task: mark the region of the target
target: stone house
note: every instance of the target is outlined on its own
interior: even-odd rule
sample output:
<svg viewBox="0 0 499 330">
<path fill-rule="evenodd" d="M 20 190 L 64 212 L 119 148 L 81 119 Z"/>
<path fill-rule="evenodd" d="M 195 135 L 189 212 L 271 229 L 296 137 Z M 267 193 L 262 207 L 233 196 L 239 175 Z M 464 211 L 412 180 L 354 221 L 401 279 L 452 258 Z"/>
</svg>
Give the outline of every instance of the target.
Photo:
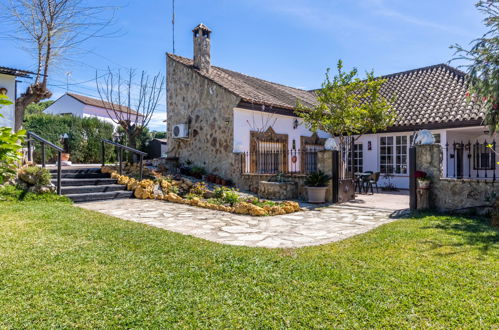
<svg viewBox="0 0 499 330">
<path fill-rule="evenodd" d="M 321 131 L 314 133 L 307 129 L 303 122 L 294 112 L 297 101 L 307 106 L 315 103 L 314 91 L 303 90 L 267 81 L 211 65 L 210 47 L 212 30 L 200 23 L 193 31 L 194 58 L 190 59 L 172 54 L 167 54 L 167 101 L 168 109 L 167 134 L 169 141 L 168 157 L 178 157 L 181 163 L 190 163 L 204 167 L 207 171 L 224 177 L 244 186 L 248 176 L 270 175 L 279 172 L 293 173 L 299 176 L 314 169 L 314 152 L 321 149 L 329 135 Z M 446 177 L 494 177 L 499 173 L 495 163 L 495 154 L 485 145 L 492 142 L 487 130 L 482 124 L 483 114 L 479 105 L 468 101 L 466 96 L 467 90 L 464 73 L 446 64 L 440 64 L 384 76 L 387 80 L 382 92 L 387 96 L 395 95 L 396 123 L 385 132 L 361 136 L 355 141 L 353 163 L 355 172 L 372 171 L 382 173 L 381 185 L 390 183 L 400 188 L 408 188 L 408 150 L 415 132 L 422 129 L 430 130 L 445 150 L 442 166 Z M 176 139 L 174 132 L 176 125 L 182 125 L 187 131 L 185 136 Z"/>
</svg>

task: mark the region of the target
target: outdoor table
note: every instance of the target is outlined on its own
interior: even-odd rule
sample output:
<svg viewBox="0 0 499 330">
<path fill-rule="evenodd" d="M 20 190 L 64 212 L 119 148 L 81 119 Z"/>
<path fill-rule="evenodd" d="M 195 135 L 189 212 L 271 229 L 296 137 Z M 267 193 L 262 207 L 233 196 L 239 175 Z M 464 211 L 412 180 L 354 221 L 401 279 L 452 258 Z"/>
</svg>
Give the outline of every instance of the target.
<svg viewBox="0 0 499 330">
<path fill-rule="evenodd" d="M 359 192 L 361 194 L 363 189 L 366 194 L 367 192 L 367 183 L 369 179 L 372 174 L 371 172 L 358 172 L 354 173 L 356 179 Z"/>
</svg>

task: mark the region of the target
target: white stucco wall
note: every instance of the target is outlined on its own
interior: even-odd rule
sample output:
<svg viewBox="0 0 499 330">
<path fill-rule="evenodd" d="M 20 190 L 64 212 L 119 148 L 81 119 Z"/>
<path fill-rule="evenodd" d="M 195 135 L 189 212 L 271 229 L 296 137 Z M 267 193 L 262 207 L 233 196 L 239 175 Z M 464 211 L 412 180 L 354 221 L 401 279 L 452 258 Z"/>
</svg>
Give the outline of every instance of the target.
<svg viewBox="0 0 499 330">
<path fill-rule="evenodd" d="M 7 95 L 12 102 L 15 102 L 15 76 L 0 74 L 0 88 L 7 88 Z M 4 126 L 5 127 L 14 127 L 14 108 L 15 110 L 14 104 L 11 105 L 2 107 L 0 113 L 5 117 L 0 119 L 0 127 Z"/>
<path fill-rule="evenodd" d="M 355 143 L 362 143 L 363 159 L 363 171 L 371 171 L 375 172 L 380 171 L 380 141 L 381 137 L 386 137 L 393 136 L 394 138 L 398 136 L 406 136 L 408 141 L 407 150 L 407 156 L 409 152 L 410 138 L 415 132 L 400 132 L 396 133 L 391 133 L 369 134 L 364 135 L 358 138 Z M 390 179 L 392 184 L 401 189 L 408 189 L 409 185 L 409 174 L 393 174 Z M 440 134 L 441 138 L 441 143 L 445 144 L 445 130 L 429 130 L 434 134 Z M 385 176 L 381 175 L 379 183 L 379 186 L 384 186 L 389 182 Z M 371 144 L 371 150 L 369 150 L 369 141 Z"/>
<path fill-rule="evenodd" d="M 288 134 L 288 147 L 290 150 L 294 139 L 295 141 L 297 150 L 301 149 L 300 142 L 300 136 L 310 136 L 313 134 L 304 125 L 302 119 L 298 119 L 300 125 L 295 129 L 293 129 L 293 123 L 296 117 L 269 114 L 262 112 L 234 108 L 234 152 L 248 152 L 250 149 L 250 132 L 255 130 L 264 131 L 270 126 L 279 134 Z M 485 141 L 492 142 L 492 138 L 484 133 L 485 127 L 470 127 L 465 128 L 430 130 L 433 134 L 440 134 L 440 143 L 443 149 L 442 166 L 444 176 L 447 176 L 446 170 L 449 169 L 449 176 L 453 176 L 455 163 L 453 159 L 449 158 L 449 166 L 447 166 L 447 160 L 445 148 L 447 141 L 450 145 L 448 153 L 452 152 L 452 144 L 454 141 L 467 143 L 469 141 L 482 143 Z M 410 140 L 415 131 L 413 132 L 405 132 L 370 134 L 363 135 L 356 140 L 355 144 L 362 144 L 363 158 L 363 171 L 371 171 L 376 172 L 380 171 L 380 138 L 392 136 L 395 140 L 397 136 L 407 136 L 407 155 L 409 154 Z M 379 183 L 380 187 L 387 185 L 389 179 L 395 187 L 402 189 L 408 189 L 409 185 L 409 174 L 398 174 L 394 173 L 388 180 L 382 173 Z M 464 177 L 468 176 L 468 168 L 469 160 L 466 153 L 464 159 Z M 319 137 L 324 138 L 330 137 L 328 133 L 318 132 Z M 472 170 L 471 175 L 472 179 L 477 176 L 477 172 Z M 479 171 L 478 176 L 484 178 L 484 171 Z M 499 177 L 499 165 L 496 170 L 496 177 Z M 493 172 L 488 170 L 488 176 L 491 177 Z M 499 144 L 496 149 L 499 151 Z M 371 146 L 369 151 L 369 142 Z M 499 155 L 497 159 L 499 162 Z"/>
<path fill-rule="evenodd" d="M 75 116 L 82 117 L 83 115 L 84 104 L 72 97 L 67 95 L 63 95 L 58 99 L 50 106 L 45 109 L 44 113 L 51 114 L 71 114 Z"/>
<path fill-rule="evenodd" d="M 470 128 L 454 129 L 449 129 L 447 132 L 447 142 L 449 143 L 448 150 L 443 149 L 443 159 L 448 159 L 448 166 L 444 165 L 444 172 L 448 172 L 448 177 L 453 177 L 457 174 L 456 161 L 456 156 L 457 152 L 454 148 L 454 143 L 461 143 L 465 144 L 462 160 L 462 176 L 465 178 L 484 178 L 485 175 L 489 178 L 493 177 L 494 171 L 490 170 L 478 170 L 474 169 L 473 162 L 475 157 L 474 152 L 475 152 L 474 143 L 484 144 L 486 142 L 492 144 L 495 138 L 497 144 L 497 136 L 491 137 L 488 133 L 488 129 L 484 127 L 468 127 Z M 499 177 L 499 166 L 496 166 L 495 174 L 497 179 Z M 469 143 L 471 143 L 470 149 L 469 148 L 465 145 Z M 496 151 L 499 151 L 499 145 L 496 145 Z M 499 161 L 499 156 L 496 156 L 496 161 Z M 469 159 L 468 155 L 472 156 Z"/>
<path fill-rule="evenodd" d="M 53 114 L 71 114 L 75 116 L 82 117 L 87 117 L 91 118 L 94 117 L 111 124 L 116 128 L 119 126 L 110 118 L 117 118 L 112 110 L 108 111 L 102 108 L 89 105 L 87 105 L 68 95 L 63 95 L 44 111 L 44 113 Z M 133 116 L 131 119 L 134 120 Z"/>
<path fill-rule="evenodd" d="M 296 150 L 301 149 L 300 142 L 300 137 L 305 136 L 310 137 L 313 133 L 305 127 L 301 118 L 266 113 L 264 112 L 247 110 L 238 108 L 234 108 L 234 152 L 248 152 L 250 148 L 250 131 L 266 131 L 270 125 L 277 134 L 288 134 L 288 149 L 292 148 L 293 139 L 295 140 Z M 324 132 L 320 131 L 317 133 L 320 138 L 327 138 L 331 136 Z M 293 128 L 293 124 L 296 119 L 298 119 L 299 124 L 296 129 Z"/>
</svg>

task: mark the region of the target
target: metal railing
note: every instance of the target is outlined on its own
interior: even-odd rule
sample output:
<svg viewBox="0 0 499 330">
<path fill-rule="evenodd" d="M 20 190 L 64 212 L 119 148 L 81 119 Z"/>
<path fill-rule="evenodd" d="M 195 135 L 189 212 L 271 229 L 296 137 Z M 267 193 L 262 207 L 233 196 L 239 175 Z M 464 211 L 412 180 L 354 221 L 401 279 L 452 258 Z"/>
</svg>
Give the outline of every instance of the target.
<svg viewBox="0 0 499 330">
<path fill-rule="evenodd" d="M 317 171 L 317 151 L 293 150 L 264 150 L 266 151 L 248 152 L 244 152 L 240 153 L 241 174 L 275 174 L 279 173 L 286 174 L 308 174 Z"/>
<path fill-rule="evenodd" d="M 117 154 L 119 165 L 119 174 L 122 175 L 123 171 L 123 150 L 131 152 L 138 155 L 140 160 L 139 161 L 139 180 L 142 180 L 143 174 L 143 158 L 148 154 L 139 150 L 105 139 L 101 139 L 102 147 L 101 152 L 102 150 L 102 166 L 105 166 L 105 144 L 109 144 L 115 146 L 117 149 Z"/>
<path fill-rule="evenodd" d="M 35 140 L 41 143 L 41 155 L 42 167 L 45 168 L 46 164 L 46 159 L 45 147 L 46 145 L 54 149 L 58 152 L 57 161 L 57 195 L 61 195 L 61 157 L 64 150 L 60 147 L 42 138 L 36 134 L 32 132 L 27 132 L 27 136 L 28 160 L 30 163 L 32 160 L 32 142 Z"/>
<path fill-rule="evenodd" d="M 474 142 L 469 141 L 465 142 L 462 141 L 458 142 L 446 143 L 445 148 L 445 165 L 446 177 L 461 179 L 465 178 L 496 181 L 497 162 L 496 145 L 495 139 L 494 141 Z"/>
</svg>

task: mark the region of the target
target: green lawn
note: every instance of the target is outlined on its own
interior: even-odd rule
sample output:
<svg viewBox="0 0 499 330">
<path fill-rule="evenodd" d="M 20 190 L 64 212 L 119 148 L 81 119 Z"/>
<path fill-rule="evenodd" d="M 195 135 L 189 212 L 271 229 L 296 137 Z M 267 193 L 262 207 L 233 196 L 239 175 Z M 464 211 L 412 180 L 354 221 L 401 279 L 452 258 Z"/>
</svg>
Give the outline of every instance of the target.
<svg viewBox="0 0 499 330">
<path fill-rule="evenodd" d="M 362 328 L 366 327 L 421 328 L 493 328 L 499 326 L 498 281 L 499 265 L 498 232 L 479 220 L 454 217 L 425 217 L 399 220 L 362 235 L 333 244 L 294 250 L 273 250 L 226 246 L 83 210 L 66 203 L 26 201 L 22 202 L 0 202 L 0 328 L 121 327 L 141 328 L 176 327 L 199 328 L 280 328 L 325 327 Z"/>
</svg>

